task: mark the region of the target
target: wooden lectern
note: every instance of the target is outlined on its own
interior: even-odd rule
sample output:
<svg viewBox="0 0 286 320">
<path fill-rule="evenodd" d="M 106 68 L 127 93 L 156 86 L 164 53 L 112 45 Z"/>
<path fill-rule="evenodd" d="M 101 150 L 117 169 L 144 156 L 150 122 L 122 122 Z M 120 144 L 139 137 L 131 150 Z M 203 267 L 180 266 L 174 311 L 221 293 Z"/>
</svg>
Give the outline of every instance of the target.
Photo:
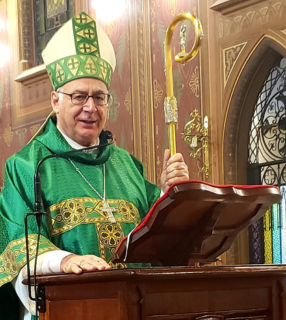
<svg viewBox="0 0 286 320">
<path fill-rule="evenodd" d="M 232 266 L 197 267 L 185 266 L 191 262 L 201 262 L 214 261 L 223 252 L 229 248 L 238 232 L 263 215 L 270 205 L 279 201 L 281 197 L 279 190 L 273 186 L 217 186 L 199 181 L 190 181 L 175 185 L 156 203 L 143 221 L 130 235 L 123 239 L 117 251 L 114 261 L 133 262 L 151 262 L 169 266 L 101 271 L 76 275 L 41 276 L 37 278 L 41 303 L 40 320 L 110 320 L 223 320 L 286 320 L 286 266 Z"/>
<path fill-rule="evenodd" d="M 272 204 L 279 202 L 281 198 L 279 189 L 273 186 L 246 186 L 224 185 L 215 185 L 200 181 L 189 181 L 176 184 L 170 188 L 166 194 L 156 202 L 140 225 L 122 240 L 116 251 L 117 255 L 115 261 L 160 263 L 164 265 L 187 265 L 192 262 L 209 262 L 216 261 L 217 257 L 229 248 L 239 232 L 263 216 Z"/>
<path fill-rule="evenodd" d="M 93 272 L 80 275 L 64 275 L 41 277 L 37 281 L 45 290 L 46 312 L 40 314 L 40 320 L 172 320 L 286 320 L 286 301 L 285 280 L 286 266 L 245 266 L 225 267 L 182 267 L 127 269 Z"/>
</svg>

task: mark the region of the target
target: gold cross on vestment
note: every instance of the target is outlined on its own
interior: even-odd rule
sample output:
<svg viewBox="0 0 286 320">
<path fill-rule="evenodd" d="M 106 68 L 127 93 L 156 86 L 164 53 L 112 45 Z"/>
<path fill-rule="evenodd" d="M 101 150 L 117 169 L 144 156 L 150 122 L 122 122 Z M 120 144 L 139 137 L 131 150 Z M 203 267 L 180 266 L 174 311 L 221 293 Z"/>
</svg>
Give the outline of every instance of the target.
<svg viewBox="0 0 286 320">
<path fill-rule="evenodd" d="M 107 203 L 104 199 L 103 204 L 102 209 L 101 207 L 102 212 L 106 213 L 111 223 L 116 223 L 116 221 L 114 217 L 113 212 L 116 212 L 117 210 L 116 208 L 112 207 L 109 206 L 108 201 Z"/>
</svg>

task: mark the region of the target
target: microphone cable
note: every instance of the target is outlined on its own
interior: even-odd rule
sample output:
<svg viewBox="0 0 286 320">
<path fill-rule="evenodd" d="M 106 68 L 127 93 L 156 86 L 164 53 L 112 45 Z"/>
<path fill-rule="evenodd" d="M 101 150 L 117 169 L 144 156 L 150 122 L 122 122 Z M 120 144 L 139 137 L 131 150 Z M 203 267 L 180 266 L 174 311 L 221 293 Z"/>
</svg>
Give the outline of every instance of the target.
<svg viewBox="0 0 286 320">
<path fill-rule="evenodd" d="M 39 247 L 41 233 L 41 227 L 43 215 L 50 219 L 55 220 L 46 213 L 42 211 L 42 207 L 41 186 L 39 170 L 42 163 L 48 159 L 53 158 L 63 158 L 67 159 L 70 155 L 75 153 L 86 152 L 97 149 L 104 148 L 114 143 L 114 139 L 112 133 L 106 130 L 104 132 L 107 142 L 94 146 L 84 147 L 86 148 L 76 149 L 59 153 L 53 153 L 45 157 L 39 161 L 36 167 L 34 177 L 34 212 L 29 213 L 25 214 L 24 221 L 25 231 L 26 253 L 27 272 L 28 288 L 28 295 L 30 300 L 35 301 L 36 305 L 36 315 L 38 315 L 38 312 L 45 312 L 45 303 L 38 294 L 38 287 L 36 279 L 37 262 Z M 36 244 L 35 256 L 34 261 L 33 286 L 31 282 L 31 273 L 29 253 L 29 245 L 28 222 L 28 216 L 35 216 L 38 228 Z M 34 288 L 34 293 L 35 297 L 32 296 L 32 285 Z"/>
</svg>

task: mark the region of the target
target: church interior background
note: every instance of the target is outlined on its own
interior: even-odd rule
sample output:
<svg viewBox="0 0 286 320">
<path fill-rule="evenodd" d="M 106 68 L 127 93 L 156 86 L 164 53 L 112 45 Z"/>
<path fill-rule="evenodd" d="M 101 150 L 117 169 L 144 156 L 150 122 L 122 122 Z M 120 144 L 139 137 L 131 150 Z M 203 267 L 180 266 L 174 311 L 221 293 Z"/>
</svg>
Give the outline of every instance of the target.
<svg viewBox="0 0 286 320">
<path fill-rule="evenodd" d="M 126 149 L 145 164 L 147 178 L 158 184 L 162 164 L 163 152 L 168 145 L 167 128 L 164 121 L 164 99 L 166 92 L 164 65 L 164 39 L 166 30 L 176 15 L 183 11 L 192 13 L 201 20 L 204 32 L 200 51 L 194 59 L 184 65 L 173 63 L 174 93 L 178 101 L 179 119 L 176 130 L 177 150 L 183 154 L 190 171 L 190 180 L 202 180 L 217 184 L 271 184 L 279 187 L 283 196 L 281 202 L 268 210 L 264 218 L 239 234 L 234 244 L 217 263 L 228 264 L 251 263 L 286 263 L 286 257 L 286 150 L 285 140 L 286 128 L 286 50 L 286 0 L 111 0 L 107 1 L 87 0 L 0 0 L 0 186 L 4 183 L 5 160 L 27 143 L 39 128 L 51 110 L 49 99 L 51 88 L 47 74 L 42 64 L 41 51 L 50 38 L 62 24 L 75 14 L 83 10 L 94 16 L 109 36 L 116 51 L 117 65 L 110 91 L 114 101 L 111 107 L 108 128 L 113 132 L 117 145 Z M 203 148 L 195 159 L 190 156 L 190 147 L 183 141 L 182 133 L 195 111 L 201 120 L 208 116 L 207 148 Z M 186 22 L 187 50 L 191 47 L 195 37 L 192 25 Z M 173 34 L 172 47 L 174 53 L 180 51 L 180 32 L 178 27 Z M 203 170 L 206 159 L 209 167 L 207 171 Z"/>
</svg>

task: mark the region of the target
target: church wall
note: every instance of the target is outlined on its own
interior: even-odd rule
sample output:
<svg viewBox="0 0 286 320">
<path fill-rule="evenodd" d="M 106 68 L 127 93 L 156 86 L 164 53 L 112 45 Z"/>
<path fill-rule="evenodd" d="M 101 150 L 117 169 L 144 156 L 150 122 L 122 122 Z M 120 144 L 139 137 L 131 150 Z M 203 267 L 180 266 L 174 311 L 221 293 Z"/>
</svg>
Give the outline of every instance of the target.
<svg viewBox="0 0 286 320">
<path fill-rule="evenodd" d="M 174 93 L 178 100 L 179 118 L 176 135 L 177 151 L 182 152 L 189 167 L 191 179 L 202 179 L 215 183 L 246 184 L 247 141 L 252 108 L 267 71 L 279 57 L 285 56 L 286 40 L 285 8 L 286 0 L 219 0 L 200 1 L 196 0 L 128 0 L 128 9 L 123 16 L 111 22 L 100 21 L 101 26 L 106 30 L 115 48 L 117 59 L 117 67 L 111 89 L 114 99 L 107 128 L 114 133 L 117 145 L 125 148 L 146 164 L 146 175 L 152 182 L 158 182 L 162 167 L 163 151 L 168 145 L 167 128 L 164 122 L 163 102 L 166 94 L 163 52 L 164 32 L 174 17 L 181 11 L 188 11 L 198 16 L 202 22 L 205 35 L 198 55 L 184 66 L 173 63 Z M 0 185 L 3 184 L 5 160 L 25 145 L 40 126 L 50 110 L 49 103 L 49 88 L 47 76 L 41 73 L 35 81 L 15 83 L 14 78 L 28 67 L 20 63 L 22 51 L 20 38 L 25 36 L 25 28 L 21 28 L 22 32 L 15 35 L 15 29 L 20 23 L 17 14 L 17 0 L 0 0 L 0 45 L 10 49 L 10 59 L 0 57 Z M 209 119 L 210 174 L 208 179 L 200 172 L 201 162 L 189 158 L 189 151 L 181 137 L 184 125 L 190 120 L 189 115 L 195 108 L 203 116 L 207 115 Z M 247 262 L 247 231 L 240 235 L 232 248 L 223 258 L 224 263 L 236 263 Z M 83 5 L 75 5 L 76 13 L 86 9 L 91 15 L 97 16 L 89 1 L 82 1 Z M 179 27 L 177 27 L 172 44 L 174 53 L 180 51 Z M 192 26 L 188 25 L 188 51 L 193 40 Z"/>
<path fill-rule="evenodd" d="M 252 0 L 244 1 L 226 0 L 224 1 L 207 1 L 207 5 L 210 9 L 208 17 L 208 54 L 202 53 L 202 64 L 208 64 L 208 70 L 202 69 L 203 87 L 202 94 L 211 97 L 209 113 L 211 126 L 211 158 L 217 162 L 212 164 L 212 177 L 214 182 L 229 184 L 247 184 L 246 172 L 248 153 L 248 134 L 250 129 L 252 113 L 264 80 L 273 65 L 283 56 L 285 57 L 286 40 L 285 31 L 285 15 L 286 1 L 256 1 Z M 223 257 L 223 262 L 229 264 L 248 263 L 248 237 L 246 229 L 238 237 L 231 249 Z M 208 108 L 204 103 L 202 108 Z"/>
<path fill-rule="evenodd" d="M 166 83 L 164 71 L 164 50 L 163 46 L 166 30 L 174 18 L 181 12 L 189 12 L 196 16 L 199 14 L 199 1 L 170 1 L 152 1 L 153 9 L 151 13 L 152 37 L 152 74 L 154 98 L 154 114 L 155 136 L 156 163 L 157 169 L 156 175 L 158 183 L 162 168 L 162 161 L 164 149 L 168 148 L 168 141 L 167 126 L 164 121 L 163 105 L 163 101 L 166 95 Z M 199 115 L 201 112 L 200 55 L 198 54 L 195 58 L 184 65 L 179 64 L 173 60 L 173 87 L 178 106 L 178 120 L 176 137 L 177 151 L 182 153 L 186 162 L 190 168 L 190 179 L 202 179 L 202 174 L 199 170 L 197 160 L 192 160 L 189 155 L 190 151 L 186 144 L 183 140 L 181 135 L 185 125 L 190 119 L 190 113 L 197 108 Z M 187 26 L 187 38 L 186 51 L 189 52 L 194 42 L 194 26 L 188 21 L 181 22 Z M 173 55 L 180 52 L 180 23 L 175 27 L 172 43 Z"/>
<path fill-rule="evenodd" d="M 44 118 L 51 110 L 48 100 L 50 96 L 51 85 L 48 82 L 46 77 L 34 85 L 23 86 L 13 80 L 24 70 L 23 65 L 26 63 L 21 59 L 24 53 L 20 44 L 22 39 L 26 39 L 31 32 L 31 28 L 27 28 L 28 21 L 31 21 L 31 17 L 28 13 L 24 12 L 25 21 L 23 21 L 24 28 L 18 29 L 20 23 L 19 20 L 18 10 L 25 11 L 25 6 L 15 0 L 2 0 L 0 3 L 0 44 L 1 48 L 0 59 L 0 148 L 0 186 L 3 186 L 5 161 L 12 155 L 26 145 L 26 144 L 36 132 L 42 123 Z M 41 110 L 44 110 L 44 115 Z"/>
<path fill-rule="evenodd" d="M 133 1 L 128 0 L 128 13 L 108 23 L 99 19 L 99 24 L 104 28 L 110 37 L 115 49 L 117 60 L 117 66 L 110 90 L 114 98 L 114 102 L 110 109 L 110 117 L 107 128 L 113 132 L 116 140 L 116 144 L 126 149 L 140 159 L 146 166 L 147 177 L 154 182 L 158 182 L 161 171 L 163 154 L 164 149 L 168 146 L 167 127 L 164 122 L 163 102 L 165 97 L 164 51 L 163 44 L 166 29 L 174 17 L 182 11 L 189 11 L 197 16 L 199 10 L 197 0 L 171 1 L 155 0 L 145 1 L 141 0 Z M 28 63 L 23 63 L 27 49 L 24 42 L 31 41 L 27 36 L 27 29 L 30 33 L 32 14 L 31 0 L 10 0 L 1 0 L 0 5 L 0 17 L 3 28 L 1 28 L 1 42 L 10 49 L 10 58 L 2 62 L 0 69 L 1 74 L 2 96 L 0 112 L 0 147 L 2 151 L 0 158 L 0 184 L 3 185 L 4 171 L 4 164 L 7 158 L 24 146 L 38 129 L 51 110 L 49 99 L 51 87 L 46 74 L 34 75 L 31 79 L 15 82 L 14 79 L 34 66 L 28 55 Z M 173 67 L 174 85 L 174 93 L 178 100 L 179 114 L 179 120 L 177 134 L 177 149 L 184 154 L 186 161 L 191 168 L 191 178 L 196 179 L 201 178 L 196 160 L 190 160 L 188 149 L 182 141 L 181 134 L 190 112 L 196 108 L 200 111 L 201 97 L 199 55 L 184 66 L 175 63 Z M 96 17 L 96 13 L 89 0 L 80 5 L 75 5 L 76 13 L 86 9 L 90 15 Z M 172 43 L 174 52 L 180 52 L 179 26 L 177 26 Z M 188 24 L 188 46 L 190 47 L 194 38 L 192 26 Z M 32 50 L 33 42 L 28 47 Z"/>
<path fill-rule="evenodd" d="M 116 93 L 122 96 L 119 100 L 118 117 L 114 119 L 113 123 L 109 123 L 109 128 L 116 133 L 117 144 L 126 148 L 145 163 L 147 177 L 158 184 L 162 168 L 163 150 L 168 147 L 167 127 L 164 121 L 164 99 L 166 95 L 166 89 L 164 67 L 164 41 L 166 30 L 176 15 L 183 11 L 198 15 L 198 4 L 196 0 L 174 1 L 159 0 L 143 1 L 129 2 L 129 15 L 124 16 L 125 22 L 106 23 L 100 20 L 107 33 L 113 27 L 109 34 L 116 49 L 118 67 L 112 85 Z M 195 59 L 183 66 L 173 62 L 174 93 L 178 101 L 179 117 L 176 136 L 177 144 L 177 151 L 182 152 L 191 170 L 191 179 L 201 179 L 202 175 L 198 168 L 197 161 L 189 158 L 189 149 L 184 143 L 181 135 L 184 125 L 188 120 L 190 112 L 196 109 L 200 112 L 201 100 L 199 54 Z M 172 43 L 172 49 L 174 53 L 180 51 L 179 25 L 175 30 Z M 189 22 L 187 26 L 188 32 L 188 47 L 191 48 L 194 38 L 193 26 Z M 119 125 L 127 121 L 132 130 L 126 130 Z M 131 83 L 131 87 L 122 83 L 122 79 Z M 120 24 L 114 29 L 114 23 Z M 122 33 L 123 24 L 126 29 Z M 122 41 L 124 41 L 124 50 L 123 48 Z M 119 76 L 122 71 L 123 77 Z M 127 109 L 130 115 L 126 114 Z M 96 17 L 96 12 L 92 12 Z M 125 89 L 121 90 L 124 85 Z"/>
<path fill-rule="evenodd" d="M 4 163 L 8 157 L 9 157 L 16 151 L 24 145 L 23 140 L 23 132 L 18 132 L 18 135 L 12 131 L 11 124 L 11 110 L 10 85 L 10 56 L 13 52 L 9 46 L 8 31 L 9 27 L 7 17 L 7 11 L 8 1 L 5 0 L 0 2 L 0 45 L 1 49 L 0 68 L 0 151 L 0 162 L 1 166 L 0 175 L 0 185 L 4 184 L 3 183 L 4 169 Z"/>
</svg>

